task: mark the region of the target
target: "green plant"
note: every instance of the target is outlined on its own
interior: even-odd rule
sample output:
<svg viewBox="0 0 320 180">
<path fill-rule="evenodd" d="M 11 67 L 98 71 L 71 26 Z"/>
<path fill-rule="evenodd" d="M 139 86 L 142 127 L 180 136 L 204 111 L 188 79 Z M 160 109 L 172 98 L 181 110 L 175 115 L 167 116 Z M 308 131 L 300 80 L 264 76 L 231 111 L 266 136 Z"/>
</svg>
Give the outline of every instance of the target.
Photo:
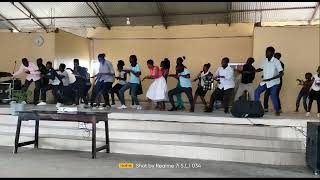
<svg viewBox="0 0 320 180">
<path fill-rule="evenodd" d="M 28 98 L 28 96 L 29 96 L 33 93 L 29 90 L 25 91 L 21 90 L 13 90 L 13 95 L 12 93 L 13 97 L 13 100 L 17 102 L 18 103 L 22 103 L 23 101 L 27 102 Z"/>
</svg>

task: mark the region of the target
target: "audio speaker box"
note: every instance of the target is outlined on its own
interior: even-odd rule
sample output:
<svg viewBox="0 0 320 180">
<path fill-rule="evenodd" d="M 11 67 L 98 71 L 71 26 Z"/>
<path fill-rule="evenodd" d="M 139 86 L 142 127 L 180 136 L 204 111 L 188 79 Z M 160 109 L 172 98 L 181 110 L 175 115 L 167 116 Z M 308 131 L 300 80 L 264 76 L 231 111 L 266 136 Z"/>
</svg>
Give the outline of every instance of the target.
<svg viewBox="0 0 320 180">
<path fill-rule="evenodd" d="M 306 163 L 309 168 L 310 168 L 314 171 L 315 175 L 319 175 L 320 171 L 320 122 L 307 122 L 307 130 L 306 149 Z"/>
</svg>

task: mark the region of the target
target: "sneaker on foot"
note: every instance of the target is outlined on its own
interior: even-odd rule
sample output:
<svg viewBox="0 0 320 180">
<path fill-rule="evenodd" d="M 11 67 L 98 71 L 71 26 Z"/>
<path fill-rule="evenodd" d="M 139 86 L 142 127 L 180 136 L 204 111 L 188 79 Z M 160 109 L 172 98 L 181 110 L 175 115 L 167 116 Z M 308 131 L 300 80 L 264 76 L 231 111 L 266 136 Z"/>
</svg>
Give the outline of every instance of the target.
<svg viewBox="0 0 320 180">
<path fill-rule="evenodd" d="M 167 111 L 176 111 L 178 109 L 174 107 L 172 107 L 172 108 Z"/>
<path fill-rule="evenodd" d="M 317 113 L 317 117 L 320 118 L 320 113 Z"/>
<path fill-rule="evenodd" d="M 111 107 L 116 107 L 116 104 L 111 104 Z"/>
<path fill-rule="evenodd" d="M 280 110 L 279 112 L 275 112 L 275 114 L 276 116 L 280 116 Z"/>
<path fill-rule="evenodd" d="M 41 102 L 36 105 L 38 106 L 47 105 L 47 103 L 45 102 Z"/>
<path fill-rule="evenodd" d="M 61 103 L 57 103 L 56 106 L 57 108 L 62 106 L 62 104 Z"/>
<path fill-rule="evenodd" d="M 121 105 L 121 106 L 116 109 L 127 109 L 127 106 L 125 105 Z"/>
<path fill-rule="evenodd" d="M 137 105 L 131 105 L 131 108 L 136 109 L 137 107 Z"/>
<path fill-rule="evenodd" d="M 142 110 L 142 106 L 138 105 L 136 107 L 137 110 Z"/>
<path fill-rule="evenodd" d="M 310 112 L 307 112 L 306 115 L 308 118 L 310 116 Z"/>
<path fill-rule="evenodd" d="M 268 112 L 268 109 L 264 109 L 264 112 Z"/>
<path fill-rule="evenodd" d="M 100 110 L 104 110 L 104 107 L 103 106 L 99 106 L 98 109 Z"/>
</svg>

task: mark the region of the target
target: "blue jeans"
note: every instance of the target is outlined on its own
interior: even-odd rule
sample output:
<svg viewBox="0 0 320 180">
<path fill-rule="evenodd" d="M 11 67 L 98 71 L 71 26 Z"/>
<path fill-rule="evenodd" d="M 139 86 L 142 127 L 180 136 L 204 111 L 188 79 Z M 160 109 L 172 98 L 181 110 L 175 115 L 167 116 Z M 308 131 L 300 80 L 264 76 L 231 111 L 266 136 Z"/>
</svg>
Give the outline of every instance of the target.
<svg viewBox="0 0 320 180">
<path fill-rule="evenodd" d="M 271 98 L 273 105 L 274 108 L 276 112 L 279 112 L 280 111 L 279 102 L 278 98 L 280 98 L 277 95 L 277 90 L 278 92 L 279 85 L 275 85 L 271 87 L 270 88 L 270 92 Z M 262 86 L 260 85 L 256 88 L 255 93 L 255 101 L 260 101 L 260 96 L 263 92 L 267 90 L 267 88 L 266 84 Z"/>
<path fill-rule="evenodd" d="M 302 97 L 303 99 L 303 106 L 306 112 L 308 111 L 307 103 L 307 99 L 309 94 L 309 92 L 302 92 L 300 91 L 297 98 L 296 103 L 296 110 L 300 109 L 299 108 L 300 103 L 301 99 Z"/>
<path fill-rule="evenodd" d="M 139 102 L 138 97 L 137 99 L 137 94 L 140 84 L 134 83 L 128 83 L 124 85 L 119 91 L 119 95 L 120 101 L 122 105 L 125 105 L 124 92 L 129 89 L 131 89 L 131 96 L 134 103 L 134 105 L 140 105 Z"/>
</svg>

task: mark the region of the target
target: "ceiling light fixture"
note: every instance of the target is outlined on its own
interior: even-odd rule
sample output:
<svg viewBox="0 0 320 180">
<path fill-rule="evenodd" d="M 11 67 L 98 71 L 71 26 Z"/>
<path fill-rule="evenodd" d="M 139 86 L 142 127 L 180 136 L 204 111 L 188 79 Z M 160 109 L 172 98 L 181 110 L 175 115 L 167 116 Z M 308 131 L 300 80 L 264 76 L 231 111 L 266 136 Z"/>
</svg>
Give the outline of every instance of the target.
<svg viewBox="0 0 320 180">
<path fill-rule="evenodd" d="M 129 25 L 130 25 L 130 18 L 129 17 L 125 18 L 127 19 L 126 24 Z"/>
</svg>

